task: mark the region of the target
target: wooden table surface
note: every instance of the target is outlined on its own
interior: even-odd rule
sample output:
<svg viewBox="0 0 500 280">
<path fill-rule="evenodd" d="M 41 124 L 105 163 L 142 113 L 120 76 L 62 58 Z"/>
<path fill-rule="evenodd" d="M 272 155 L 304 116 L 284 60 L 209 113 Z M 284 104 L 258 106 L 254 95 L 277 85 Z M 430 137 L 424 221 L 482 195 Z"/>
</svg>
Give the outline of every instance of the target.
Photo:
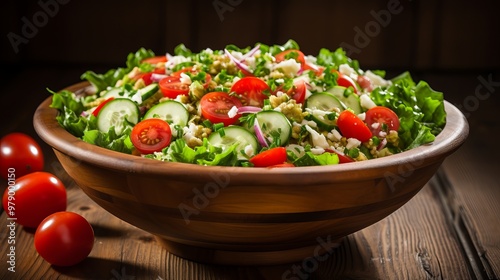
<svg viewBox="0 0 500 280">
<path fill-rule="evenodd" d="M 95 245 L 89 257 L 78 265 L 62 268 L 51 266 L 38 255 L 33 244 L 33 232 L 18 225 L 15 230 L 16 250 L 15 273 L 7 269 L 7 218 L 4 212 L 0 217 L 0 279 L 245 279 L 498 279 L 500 275 L 500 162 L 500 152 L 496 145 L 500 122 L 498 116 L 500 84 L 499 73 L 439 73 L 415 75 L 431 84 L 435 89 L 445 92 L 446 99 L 463 107 L 471 127 L 471 133 L 463 147 L 445 161 L 438 173 L 412 200 L 388 217 L 373 225 L 344 238 L 340 246 L 325 260 L 318 263 L 317 267 L 303 267 L 302 263 L 273 266 L 245 267 L 219 266 L 196 263 L 172 255 L 158 244 L 152 235 L 122 221 L 108 213 L 87 197 L 61 167 L 50 148 L 38 138 L 32 126 L 32 116 L 38 104 L 50 95 L 45 91 L 46 87 L 57 90 L 76 82 L 85 69 L 31 67 L 15 71 L 9 75 L 3 75 L 0 90 L 2 108 L 0 115 L 2 136 L 10 132 L 19 131 L 33 136 L 42 146 L 46 160 L 45 170 L 54 174 L 63 180 L 68 190 L 68 210 L 82 214 L 92 225 L 95 232 Z M 1 191 L 7 186 L 4 179 L 1 183 Z M 483 81 L 490 81 L 489 86 Z"/>
</svg>

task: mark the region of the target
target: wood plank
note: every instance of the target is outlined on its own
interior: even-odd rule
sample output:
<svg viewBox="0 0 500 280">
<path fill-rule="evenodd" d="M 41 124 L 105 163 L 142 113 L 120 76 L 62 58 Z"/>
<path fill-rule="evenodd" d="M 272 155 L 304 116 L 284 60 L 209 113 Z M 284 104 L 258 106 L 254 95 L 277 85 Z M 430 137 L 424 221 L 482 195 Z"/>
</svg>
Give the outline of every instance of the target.
<svg viewBox="0 0 500 280">
<path fill-rule="evenodd" d="M 486 160 L 486 156 L 490 158 L 498 158 L 500 154 L 497 149 L 487 149 L 493 145 L 480 145 L 475 137 L 467 142 L 465 147 L 446 161 L 444 165 L 444 169 L 448 175 L 449 185 L 447 185 L 446 193 L 454 219 L 464 224 L 464 234 L 471 240 L 474 253 L 470 258 L 477 258 L 484 269 L 485 276 L 489 279 L 496 279 L 500 274 L 500 240 L 498 236 L 500 229 L 500 185 L 497 174 L 500 169 L 499 161 L 492 160 Z M 479 145 L 487 154 L 475 152 L 475 148 Z"/>
</svg>

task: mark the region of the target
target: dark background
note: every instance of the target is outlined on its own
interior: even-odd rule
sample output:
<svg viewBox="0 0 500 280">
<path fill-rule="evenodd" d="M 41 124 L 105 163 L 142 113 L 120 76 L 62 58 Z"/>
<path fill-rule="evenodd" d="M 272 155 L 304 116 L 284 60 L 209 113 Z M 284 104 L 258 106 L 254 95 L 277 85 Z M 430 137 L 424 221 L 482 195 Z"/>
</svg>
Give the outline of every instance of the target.
<svg viewBox="0 0 500 280">
<path fill-rule="evenodd" d="M 486 89 L 483 85 L 481 99 L 477 99 L 477 89 L 482 85 L 480 77 L 492 81 L 500 81 L 500 22 L 498 18 L 500 2 L 492 0 L 464 1 L 441 0 L 435 1 L 386 0 L 332 1 L 325 0 L 291 1 L 238 0 L 140 1 L 55 0 L 23 1 L 6 0 L 2 2 L 0 13 L 1 48 L 0 55 L 1 70 L 0 83 L 2 135 L 20 127 L 12 125 L 12 115 L 9 110 L 23 106 L 25 112 L 33 112 L 41 101 L 49 96 L 45 88 L 56 90 L 80 81 L 80 74 L 89 69 L 99 72 L 124 65 L 127 54 L 143 47 L 151 49 L 157 54 L 172 53 L 176 45 L 183 43 L 195 52 L 205 48 L 220 49 L 229 43 L 244 47 L 260 42 L 268 44 L 283 44 L 290 38 L 296 40 L 306 54 L 316 55 L 321 47 L 333 50 L 340 46 L 353 46 L 349 51 L 352 58 L 359 60 L 362 69 L 386 69 L 389 78 L 406 70 L 412 71 L 415 80 L 426 80 L 434 89 L 444 92 L 446 99 L 459 106 L 469 115 L 498 103 L 499 82 Z M 32 132 L 31 115 L 16 116 L 27 124 L 20 129 Z"/>
</svg>

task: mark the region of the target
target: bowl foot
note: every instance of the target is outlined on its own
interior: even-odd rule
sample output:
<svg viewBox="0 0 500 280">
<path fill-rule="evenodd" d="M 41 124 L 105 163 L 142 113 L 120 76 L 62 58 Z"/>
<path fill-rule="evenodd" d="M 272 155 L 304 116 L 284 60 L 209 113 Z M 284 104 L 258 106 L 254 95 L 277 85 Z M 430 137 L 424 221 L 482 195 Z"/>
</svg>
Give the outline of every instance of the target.
<svg viewBox="0 0 500 280">
<path fill-rule="evenodd" d="M 334 249 L 340 246 L 341 239 L 332 240 L 328 239 L 316 239 L 319 241 L 316 245 L 281 250 L 265 251 L 253 250 L 249 245 L 248 250 L 242 251 L 213 249 L 183 244 L 169 240 L 160 237 L 156 237 L 159 243 L 168 251 L 176 256 L 201 263 L 225 265 L 276 265 L 303 262 L 308 259 L 315 258 L 319 261 L 324 261 L 331 255 Z"/>
</svg>

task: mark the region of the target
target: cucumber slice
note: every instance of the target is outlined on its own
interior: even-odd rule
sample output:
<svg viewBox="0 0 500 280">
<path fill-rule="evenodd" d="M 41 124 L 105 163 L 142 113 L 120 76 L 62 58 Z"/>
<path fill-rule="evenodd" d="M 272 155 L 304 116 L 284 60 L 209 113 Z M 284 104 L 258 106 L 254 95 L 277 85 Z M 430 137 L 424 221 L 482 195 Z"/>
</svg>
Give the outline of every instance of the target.
<svg viewBox="0 0 500 280">
<path fill-rule="evenodd" d="M 97 117 L 97 128 L 102 132 L 108 132 L 111 127 L 114 127 L 115 133 L 120 136 L 128 124 L 135 125 L 139 120 L 139 116 L 140 112 L 138 107 L 136 103 L 127 98 L 116 98 L 105 104 L 102 108 Z"/>
<path fill-rule="evenodd" d="M 272 111 L 262 111 L 256 114 L 256 118 L 263 133 L 266 139 L 273 139 L 273 136 L 279 135 L 280 141 L 280 145 L 283 146 L 287 144 L 291 135 L 292 130 L 292 126 L 290 122 L 282 112 Z"/>
<path fill-rule="evenodd" d="M 181 127 L 185 127 L 189 120 L 189 114 L 188 110 L 184 106 L 184 105 L 177 101 L 172 100 L 168 100 L 155 105 L 148 110 L 144 116 L 144 119 L 155 118 L 159 118 L 165 120 L 173 126 L 179 125 Z"/>
<path fill-rule="evenodd" d="M 157 83 L 153 83 L 143 88 L 138 90 L 139 95 L 140 94 L 142 101 L 144 101 L 155 94 L 159 90 L 159 86 Z"/>
<path fill-rule="evenodd" d="M 317 109 L 306 109 L 311 115 L 313 121 L 317 124 L 319 128 L 327 131 L 331 131 L 332 129 L 336 128 L 336 124 L 335 117 L 336 117 L 337 113 L 336 112 L 332 112 L 324 111 Z M 330 118 L 332 115 L 334 118 Z"/>
<path fill-rule="evenodd" d="M 339 99 L 345 106 L 347 108 L 351 109 L 356 114 L 361 114 L 363 111 L 360 102 L 359 96 L 353 92 L 346 91 L 347 88 L 339 86 L 335 86 L 327 91 Z"/>
<path fill-rule="evenodd" d="M 107 99 L 108 98 L 112 97 L 117 98 L 121 98 L 125 97 L 124 94 L 124 93 L 121 87 L 116 87 L 118 88 L 112 88 L 106 91 L 106 93 L 102 96 Z"/>
<path fill-rule="evenodd" d="M 224 136 L 222 136 L 217 132 L 212 132 L 208 138 L 209 143 L 215 146 L 220 147 L 225 147 L 233 145 L 235 143 L 239 143 L 236 148 L 237 154 L 239 159 L 246 159 L 245 152 L 244 152 L 246 148 L 249 144 L 252 148 L 255 155 L 258 151 L 259 146 L 256 137 L 252 133 L 245 129 L 239 126 L 229 126 L 224 128 Z"/>
<path fill-rule="evenodd" d="M 334 108 L 338 108 L 341 112 L 342 111 L 346 109 L 345 105 L 336 97 L 334 95 L 327 92 L 319 92 L 321 93 L 316 93 L 312 95 L 306 100 L 306 104 L 305 108 L 314 109 L 318 109 L 324 111 L 330 111 L 330 112 L 334 111 Z"/>
</svg>

